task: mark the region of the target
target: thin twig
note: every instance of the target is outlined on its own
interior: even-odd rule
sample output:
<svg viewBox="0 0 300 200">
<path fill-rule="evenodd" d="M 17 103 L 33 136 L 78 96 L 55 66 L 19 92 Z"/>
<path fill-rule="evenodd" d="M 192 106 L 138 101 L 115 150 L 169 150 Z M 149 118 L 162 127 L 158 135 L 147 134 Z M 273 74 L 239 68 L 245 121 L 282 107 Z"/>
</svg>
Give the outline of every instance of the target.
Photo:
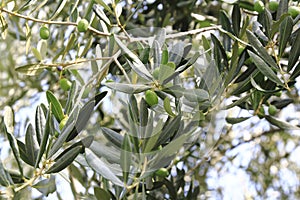
<svg viewBox="0 0 300 200">
<path fill-rule="evenodd" d="M 4 8 L 0 7 L 0 11 L 4 12 L 17 17 L 22 18 L 27 20 L 32 21 L 39 23 L 48 24 L 65 25 L 72 26 L 77 26 L 77 23 L 74 22 L 58 21 L 43 20 L 39 19 L 24 15 L 14 12 L 8 10 Z M 102 32 L 97 30 L 94 28 L 90 26 L 89 25 L 88 30 L 89 30 L 94 33 L 98 35 L 106 36 L 110 36 L 112 34 Z"/>
</svg>

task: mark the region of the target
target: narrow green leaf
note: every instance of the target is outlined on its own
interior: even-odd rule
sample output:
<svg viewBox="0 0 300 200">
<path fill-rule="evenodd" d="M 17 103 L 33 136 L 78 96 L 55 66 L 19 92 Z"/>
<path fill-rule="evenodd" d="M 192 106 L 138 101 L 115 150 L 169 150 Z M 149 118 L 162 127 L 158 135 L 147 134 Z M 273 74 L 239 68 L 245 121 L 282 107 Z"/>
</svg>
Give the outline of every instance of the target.
<svg viewBox="0 0 300 200">
<path fill-rule="evenodd" d="M 79 57 L 80 57 L 80 58 L 85 56 L 91 48 L 92 45 L 94 40 L 94 37 L 90 36 L 92 37 L 89 37 L 88 41 L 86 43 L 84 48 Z"/>
<path fill-rule="evenodd" d="M 65 109 L 65 113 L 68 115 L 70 115 L 70 113 L 72 110 L 74 103 L 75 105 L 76 95 L 78 95 L 79 88 L 77 83 L 73 79 L 72 84 L 70 90 L 68 93 L 67 103 L 66 104 Z"/>
<path fill-rule="evenodd" d="M 238 4 L 234 4 L 234 6 L 232 12 L 232 22 L 233 30 L 236 36 L 239 36 L 240 27 L 241 23 L 241 13 L 240 8 Z"/>
<path fill-rule="evenodd" d="M 44 195 L 47 196 L 50 194 L 55 192 L 57 188 L 56 187 L 55 176 L 51 176 L 50 178 L 42 180 L 43 181 L 40 181 L 32 186 L 32 187 L 36 189 Z"/>
<path fill-rule="evenodd" d="M 96 103 L 94 99 L 93 101 L 89 101 L 88 103 L 84 105 L 80 111 L 75 125 L 70 133 L 67 138 L 66 141 L 67 142 L 73 139 L 86 127 L 87 123 L 91 116 L 94 109 L 95 103 Z"/>
<path fill-rule="evenodd" d="M 298 60 L 299 62 L 300 50 L 300 43 L 299 45 L 300 37 L 300 31 L 298 31 L 297 34 L 296 38 L 294 39 L 294 43 L 293 43 L 289 54 L 288 65 L 288 71 L 289 71 L 294 68 L 294 66 L 297 62 Z"/>
<path fill-rule="evenodd" d="M 174 156 L 177 152 L 180 149 L 190 136 L 190 134 L 184 134 L 179 137 L 173 140 L 159 151 L 152 160 L 149 161 L 148 169 L 155 168 L 156 168 L 161 161 L 162 163 L 164 159 Z"/>
<path fill-rule="evenodd" d="M 160 45 L 158 41 L 154 40 L 154 41 L 152 45 L 153 56 L 154 68 L 155 69 L 160 66 L 161 62 L 161 55 L 160 53 L 161 49 Z"/>
<path fill-rule="evenodd" d="M 23 66 L 18 67 L 15 69 L 17 72 L 25 74 L 25 75 L 34 76 L 41 73 L 43 70 L 47 68 L 48 67 L 39 63 L 34 63 L 32 64 L 27 64 Z"/>
<path fill-rule="evenodd" d="M 169 62 L 171 62 L 175 63 L 175 66 L 179 65 L 182 59 L 183 59 L 184 49 L 185 43 L 183 42 L 179 42 L 177 43 L 173 46 L 172 47 L 169 52 Z"/>
<path fill-rule="evenodd" d="M 42 106 L 37 106 L 36 111 L 35 119 L 36 135 L 38 144 L 40 144 L 42 139 L 42 136 L 44 132 L 44 128 L 46 123 L 45 115 L 41 107 Z"/>
<path fill-rule="evenodd" d="M 268 53 L 261 43 L 253 33 L 248 30 L 247 29 L 246 35 L 247 33 L 247 37 L 250 43 L 257 51 L 259 55 L 263 58 L 265 62 L 269 64 L 272 68 L 277 69 L 278 67 L 275 61 L 274 60 Z"/>
<path fill-rule="evenodd" d="M 188 89 L 184 91 L 184 97 L 191 102 L 198 102 L 198 103 L 209 100 L 209 94 L 206 90 L 200 89 Z"/>
<path fill-rule="evenodd" d="M 96 4 L 93 5 L 93 10 L 95 14 L 100 18 L 98 19 L 102 19 L 106 24 L 111 25 L 111 23 L 109 19 L 104 12 L 100 6 Z M 109 8 L 108 5 L 107 7 Z"/>
<path fill-rule="evenodd" d="M 26 147 L 24 143 L 18 140 L 17 139 L 18 150 L 19 148 L 20 157 L 23 161 L 29 165 L 32 165 L 32 164 L 29 158 L 28 157 L 26 150 Z M 35 162 L 33 165 L 34 166 Z"/>
<path fill-rule="evenodd" d="M 159 45 L 160 50 L 164 45 L 166 37 L 166 30 L 165 28 L 161 28 L 157 34 L 156 35 L 154 39 L 154 41 L 157 41 Z"/>
<path fill-rule="evenodd" d="M 128 176 L 130 171 L 131 160 L 132 154 L 130 138 L 128 134 L 125 134 L 124 137 L 123 142 L 121 147 L 122 147 L 120 158 L 121 162 L 121 166 L 123 174 L 124 184 L 126 184 L 128 180 Z"/>
<path fill-rule="evenodd" d="M 13 184 L 13 182 L 9 174 L 5 169 L 3 165 L 2 161 L 0 161 L 0 185 L 7 187 L 8 186 L 12 184 Z"/>
<path fill-rule="evenodd" d="M 292 73 L 290 77 L 290 80 L 295 80 L 300 74 L 300 62 L 298 62 L 297 66 L 295 68 Z"/>
<path fill-rule="evenodd" d="M 167 64 L 169 59 L 168 52 L 167 48 L 165 48 L 162 50 L 161 63 L 162 65 L 166 65 Z"/>
<path fill-rule="evenodd" d="M 10 146 L 13 152 L 13 154 L 17 162 L 18 167 L 21 174 L 22 176 L 23 174 L 23 168 L 21 164 L 20 156 L 19 152 L 17 148 L 17 142 L 13 134 L 14 130 L 14 125 L 13 127 L 14 119 L 13 112 L 11 108 L 12 107 L 6 106 L 4 108 L 4 117 L 3 122 L 4 120 L 5 130 L 6 134 L 9 141 Z"/>
<path fill-rule="evenodd" d="M 290 1 L 286 0 L 280 0 L 279 3 L 279 5 L 277 10 L 276 19 L 278 20 L 283 14 L 287 13 L 288 9 L 288 2 Z"/>
<path fill-rule="evenodd" d="M 170 62 L 165 65 L 161 64 L 159 68 L 159 74 L 158 79 L 160 83 L 163 83 L 165 79 L 166 79 L 172 75 L 173 74 L 174 74 L 176 66 L 174 62 Z"/>
<path fill-rule="evenodd" d="M 140 126 L 143 127 L 147 126 L 149 113 L 148 112 L 147 104 L 145 100 L 144 99 L 143 97 L 140 102 L 140 111 L 139 115 L 140 119 L 139 118 Z"/>
<path fill-rule="evenodd" d="M 165 111 L 172 117 L 175 117 L 177 115 L 175 114 L 174 114 L 171 107 L 170 100 L 167 96 L 164 100 L 164 103 L 163 103 Z"/>
<path fill-rule="evenodd" d="M 93 153 L 90 149 L 86 149 L 85 154 L 86 160 L 90 167 L 94 170 L 99 174 L 116 185 L 119 186 L 124 187 L 124 185 L 120 179 L 111 171 L 105 162 L 104 162 Z"/>
<path fill-rule="evenodd" d="M 39 61 L 42 61 L 42 57 L 40 53 L 36 48 L 32 47 L 31 49 L 33 54 L 34 54 L 35 58 Z"/>
<path fill-rule="evenodd" d="M 279 32 L 280 36 L 279 41 L 279 56 L 281 57 L 285 49 L 287 43 L 290 37 L 293 27 L 293 18 L 292 20 L 291 16 L 289 16 L 281 23 Z"/>
<path fill-rule="evenodd" d="M 45 173 L 49 174 L 52 173 L 56 173 L 61 171 L 71 164 L 79 154 L 84 152 L 84 147 L 82 146 L 75 146 L 71 149 L 67 149 L 64 151 L 68 151 L 66 153 L 62 152 L 63 155 L 59 157 L 56 161 Z"/>
<path fill-rule="evenodd" d="M 110 200 L 111 198 L 111 197 L 110 193 L 103 189 L 99 187 L 94 187 L 94 194 L 97 199 L 98 200 Z"/>
<path fill-rule="evenodd" d="M 107 144 L 106 145 L 106 141 L 93 141 L 89 149 L 92 150 L 95 155 L 100 158 L 102 157 L 108 161 L 108 162 L 113 163 L 120 164 L 120 147 L 122 146 L 119 146 L 115 148 L 114 146 Z"/>
<path fill-rule="evenodd" d="M 74 128 L 76 121 L 73 121 L 68 124 L 68 122 L 67 123 L 63 129 L 61 134 L 59 135 L 57 139 L 52 146 L 50 150 L 47 158 L 50 158 L 62 147 L 68 136 Z M 74 120 L 70 117 L 68 121 L 70 120 Z"/>
<path fill-rule="evenodd" d="M 105 127 L 101 127 L 102 132 L 103 134 L 106 138 L 107 139 L 111 142 L 118 147 L 122 146 L 124 138 L 125 137 L 120 134 L 110 129 Z"/>
<path fill-rule="evenodd" d="M 127 60 L 130 65 L 135 72 L 140 76 L 146 79 L 147 80 L 152 80 L 153 78 L 151 74 L 145 66 L 137 56 L 130 50 L 124 45 L 118 37 L 114 37 L 115 41 L 122 50 L 132 61 L 132 63 L 128 60 Z"/>
<path fill-rule="evenodd" d="M 95 2 L 96 2 L 101 5 L 101 6 L 112 14 L 114 14 L 114 13 L 110 7 L 102 0 L 95 0 Z"/>
<path fill-rule="evenodd" d="M 152 88 L 153 87 L 145 85 L 139 84 L 130 84 L 120 83 L 108 82 L 103 84 L 107 86 L 107 87 L 112 89 L 115 90 L 129 94 L 133 94 L 142 92 Z"/>
<path fill-rule="evenodd" d="M 29 160 L 30 160 L 30 165 L 33 166 L 34 166 L 37 158 L 38 150 L 38 143 L 36 139 L 36 133 L 31 124 L 30 123 L 27 127 L 25 137 L 26 152 Z"/>
<path fill-rule="evenodd" d="M 134 122 L 137 122 L 135 123 L 139 122 L 139 115 L 138 110 L 137 101 L 134 95 L 132 95 L 134 94 L 130 95 L 129 102 L 128 107 L 129 105 L 129 110 L 130 116 Z"/>
<path fill-rule="evenodd" d="M 231 124 L 235 124 L 240 123 L 250 118 L 251 117 L 240 117 L 236 118 L 226 117 L 226 122 Z"/>
<path fill-rule="evenodd" d="M 254 64 L 256 65 L 260 72 L 271 80 L 279 85 L 284 86 L 284 85 L 271 68 L 265 63 L 263 59 L 262 59 L 258 56 L 250 51 L 248 51 L 248 52 L 250 56 L 253 60 Z"/>
<path fill-rule="evenodd" d="M 75 33 L 71 33 L 71 35 L 69 37 L 68 42 L 66 46 L 63 51 L 62 55 L 62 59 L 64 59 L 64 58 L 75 45 L 75 41 L 77 38 L 75 37 Z"/>
<path fill-rule="evenodd" d="M 51 103 L 51 110 L 53 114 L 59 123 L 63 118 L 64 120 L 64 115 L 62 106 L 58 99 L 55 96 L 49 89 L 47 92 L 46 90 L 46 94 L 47 100 L 50 106 Z"/>
<path fill-rule="evenodd" d="M 268 121 L 273 125 L 276 126 L 281 129 L 286 130 L 300 130 L 300 128 L 292 125 L 284 121 L 282 121 L 274 117 L 267 115 L 266 114 L 265 119 Z"/>
<path fill-rule="evenodd" d="M 52 15 L 49 20 L 52 20 L 58 16 L 61 12 L 65 6 L 68 1 L 69 0 L 61 0 L 58 4 L 56 8 L 56 9 Z"/>
<path fill-rule="evenodd" d="M 273 23 L 271 27 L 271 33 L 270 38 L 273 38 L 274 36 L 279 30 L 281 24 L 284 19 L 290 15 L 287 13 L 286 13 L 281 16 L 279 17 L 281 18 L 274 22 Z"/>
<path fill-rule="evenodd" d="M 47 114 L 45 128 L 43 134 L 42 140 L 40 146 L 40 147 L 37 158 L 35 164 L 35 168 L 38 168 L 39 166 L 39 164 L 46 149 L 47 143 L 48 143 L 48 139 L 50 134 L 50 127 L 52 122 L 51 113 L 52 108 L 51 110 L 52 103 L 51 105 L 50 103 L 50 107 Z"/>
</svg>

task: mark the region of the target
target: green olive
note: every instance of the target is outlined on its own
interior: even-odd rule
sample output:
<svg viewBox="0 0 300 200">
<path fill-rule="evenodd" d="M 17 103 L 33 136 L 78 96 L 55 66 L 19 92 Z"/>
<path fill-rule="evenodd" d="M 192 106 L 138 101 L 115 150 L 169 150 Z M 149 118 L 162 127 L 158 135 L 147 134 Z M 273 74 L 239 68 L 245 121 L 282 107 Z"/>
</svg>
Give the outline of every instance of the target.
<svg viewBox="0 0 300 200">
<path fill-rule="evenodd" d="M 64 119 L 62 119 L 59 125 L 59 129 L 62 130 L 64 127 L 69 117 L 67 116 L 65 116 Z"/>
<path fill-rule="evenodd" d="M 59 81 L 60 86 L 64 91 L 68 91 L 70 89 L 72 84 L 71 83 L 68 79 L 64 78 L 60 79 L 60 83 Z"/>
<path fill-rule="evenodd" d="M 272 11 L 276 11 L 277 10 L 279 6 L 279 2 L 275 1 L 270 1 L 269 4 L 269 9 Z"/>
<path fill-rule="evenodd" d="M 269 115 L 273 115 L 272 116 L 276 115 L 276 114 L 278 111 L 279 110 L 275 107 L 277 106 L 271 105 L 268 107 L 268 111 Z"/>
<path fill-rule="evenodd" d="M 300 13 L 300 7 L 294 6 L 290 6 L 288 9 L 288 13 L 290 14 L 292 18 L 296 18 Z"/>
<path fill-rule="evenodd" d="M 154 173 L 158 176 L 164 178 L 168 176 L 169 176 L 169 171 L 165 168 L 161 168 L 159 169 Z"/>
<path fill-rule="evenodd" d="M 77 27 L 78 31 L 81 32 L 86 32 L 87 31 L 89 26 L 89 23 L 86 19 L 82 19 L 78 22 Z"/>
<path fill-rule="evenodd" d="M 264 11 L 265 7 L 263 2 L 261 1 L 256 1 L 254 4 L 254 10 L 259 13 L 262 13 Z"/>
<path fill-rule="evenodd" d="M 49 38 L 50 34 L 50 32 L 48 28 L 44 26 L 43 25 L 40 29 L 40 32 L 39 32 L 41 39 L 47 40 Z"/>
<path fill-rule="evenodd" d="M 145 99 L 149 106 L 153 106 L 157 104 L 158 104 L 158 98 L 157 94 L 153 91 L 151 90 L 147 90 L 145 93 Z"/>
</svg>

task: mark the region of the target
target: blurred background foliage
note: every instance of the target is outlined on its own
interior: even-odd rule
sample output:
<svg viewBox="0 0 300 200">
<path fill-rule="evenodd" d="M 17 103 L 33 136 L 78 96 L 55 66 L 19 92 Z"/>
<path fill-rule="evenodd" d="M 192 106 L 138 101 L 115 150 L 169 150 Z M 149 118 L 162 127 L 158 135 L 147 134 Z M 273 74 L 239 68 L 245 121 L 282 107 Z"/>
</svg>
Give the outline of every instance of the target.
<svg viewBox="0 0 300 200">
<path fill-rule="evenodd" d="M 178 152 L 167 170 L 170 174 L 165 177 L 152 175 L 153 187 L 145 192 L 145 187 L 140 186 L 123 195 L 124 199 L 144 198 L 149 199 L 300 199 L 299 187 L 300 165 L 298 156 L 300 152 L 299 141 L 299 73 L 300 69 L 298 40 L 300 36 L 299 22 L 300 14 L 292 16 L 289 11 L 290 6 L 299 7 L 299 1 L 280 0 L 278 9 L 274 10 L 270 9 L 270 0 L 263 1 L 265 7 L 261 13 L 254 9 L 255 1 L 220 1 L 190 0 L 114 1 L 114 2 L 98 0 L 25 1 L 2 0 L 0 4 L 1 23 L 0 56 L 1 160 L 6 169 L 17 170 L 17 165 L 12 154 L 4 129 L 3 115 L 5 106 L 11 106 L 15 115 L 14 126 L 14 137 L 24 139 L 27 122 L 32 120 L 37 105 L 46 102 L 46 90 L 52 90 L 65 109 L 69 93 L 61 89 L 60 80 L 65 78 L 78 84 L 80 101 L 83 105 L 96 94 L 107 89 L 106 82 L 114 81 L 118 83 L 127 82 L 127 73 L 131 82 L 149 86 L 149 82 L 136 78 L 126 56 L 117 55 L 119 48 L 114 39 L 113 34 L 120 35 L 128 48 L 137 55 L 153 74 L 153 52 L 145 56 L 147 49 L 152 48 L 150 43 L 131 41 L 126 38 L 127 34 L 135 36 L 133 38 L 153 36 L 154 30 L 148 27 L 164 27 L 168 35 L 176 33 L 184 33 L 182 38 L 178 37 L 167 39 L 165 45 L 173 46 L 178 43 L 183 42 L 182 46 L 187 52 L 186 56 L 176 65 L 176 69 L 188 62 L 185 58 L 191 58 L 194 52 L 201 51 L 199 67 L 195 65 L 180 72 L 182 84 L 187 87 L 198 84 L 199 75 L 208 75 L 207 69 L 217 68 L 217 73 L 222 79 L 215 92 L 209 85 L 198 85 L 218 100 L 213 103 L 227 106 L 226 112 L 218 110 L 226 118 L 226 122 L 213 120 L 209 112 L 212 105 L 201 104 L 200 109 L 204 114 L 199 123 L 200 131 L 196 142 L 187 148 Z M 74 198 L 118 199 L 122 192 L 116 187 L 112 187 L 105 178 L 96 173 L 92 173 L 81 163 L 74 162 L 68 169 L 67 179 Z M 127 109 L 125 102 L 126 95 L 111 90 L 109 99 L 99 106 L 89 122 L 84 134 L 93 134 L 98 143 L 106 139 L 98 133 L 100 125 L 120 133 L 126 129 Z M 65 191 L 60 191 L 53 186 L 57 184 L 64 184 L 48 177 L 41 185 L 52 189 L 36 194 L 35 189 L 24 189 L 14 194 L 14 199 L 29 198 L 41 199 L 49 194 L 58 199 L 64 196 Z M 91 80 L 98 71 L 95 56 L 109 57 L 116 55 L 117 62 L 108 63 L 107 71 L 100 73 L 96 80 Z M 77 22 L 83 17 L 90 22 L 89 31 L 82 33 L 76 31 Z M 39 38 L 39 29 L 44 23 L 50 32 L 50 38 L 46 41 Z M 186 33 L 201 28 L 212 28 L 213 30 L 196 33 Z M 31 175 L 34 171 L 32 167 L 24 167 L 26 174 Z M 2 187 L 1 194 L 5 197 L 10 191 Z M 116 11 L 115 4 L 123 8 L 119 15 Z M 139 100 L 145 94 L 139 93 L 134 96 Z M 216 130 L 218 123 L 222 124 L 221 132 Z M 74 65 L 74 61 L 83 61 L 80 66 Z M 269 71 L 258 66 L 271 66 Z M 31 66 L 39 66 L 39 70 L 32 70 Z M 270 105 L 275 106 L 275 111 L 270 111 Z M 161 101 L 161 94 L 155 90 Z M 236 71 L 229 70 L 236 66 Z M 101 52 L 97 52 L 97 44 Z M 274 78 L 274 72 L 279 79 Z M 156 110 L 157 113 L 166 111 Z M 173 106 L 173 110 L 179 107 Z"/>
</svg>

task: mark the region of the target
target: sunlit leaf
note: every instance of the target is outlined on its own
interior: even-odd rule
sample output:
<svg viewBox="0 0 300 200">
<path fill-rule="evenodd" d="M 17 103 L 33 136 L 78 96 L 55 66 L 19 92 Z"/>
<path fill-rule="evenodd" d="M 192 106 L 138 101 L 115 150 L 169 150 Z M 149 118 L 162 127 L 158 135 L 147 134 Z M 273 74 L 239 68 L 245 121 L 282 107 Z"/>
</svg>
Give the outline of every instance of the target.
<svg viewBox="0 0 300 200">
<path fill-rule="evenodd" d="M 300 127 L 294 126 L 289 123 L 288 123 L 284 121 L 282 121 L 274 117 L 266 115 L 265 117 L 267 121 L 269 121 L 272 125 L 276 126 L 281 129 L 286 130 L 300 130 Z"/>
<path fill-rule="evenodd" d="M 111 171 L 107 165 L 90 150 L 88 149 L 86 149 L 85 154 L 86 160 L 87 162 L 93 170 L 94 170 L 99 174 L 108 180 L 112 181 L 115 185 L 123 187 L 124 185 L 120 179 Z"/>
<path fill-rule="evenodd" d="M 65 115 L 64 114 L 63 109 L 61 104 L 54 94 L 49 90 L 47 92 L 46 90 L 46 95 L 49 105 L 51 104 L 51 110 L 53 114 L 57 120 L 59 122 L 64 119 Z"/>
<path fill-rule="evenodd" d="M 41 192 L 43 195 L 48 196 L 50 194 L 55 192 L 57 188 L 56 187 L 55 176 L 51 176 L 49 179 L 45 179 L 41 181 L 40 181 L 32 186 L 34 188 Z"/>
<path fill-rule="evenodd" d="M 145 85 L 137 84 L 133 84 L 119 83 L 115 83 L 109 82 L 104 84 L 109 88 L 122 92 L 129 94 L 133 94 L 142 92 L 152 88 L 153 87 Z"/>
</svg>

